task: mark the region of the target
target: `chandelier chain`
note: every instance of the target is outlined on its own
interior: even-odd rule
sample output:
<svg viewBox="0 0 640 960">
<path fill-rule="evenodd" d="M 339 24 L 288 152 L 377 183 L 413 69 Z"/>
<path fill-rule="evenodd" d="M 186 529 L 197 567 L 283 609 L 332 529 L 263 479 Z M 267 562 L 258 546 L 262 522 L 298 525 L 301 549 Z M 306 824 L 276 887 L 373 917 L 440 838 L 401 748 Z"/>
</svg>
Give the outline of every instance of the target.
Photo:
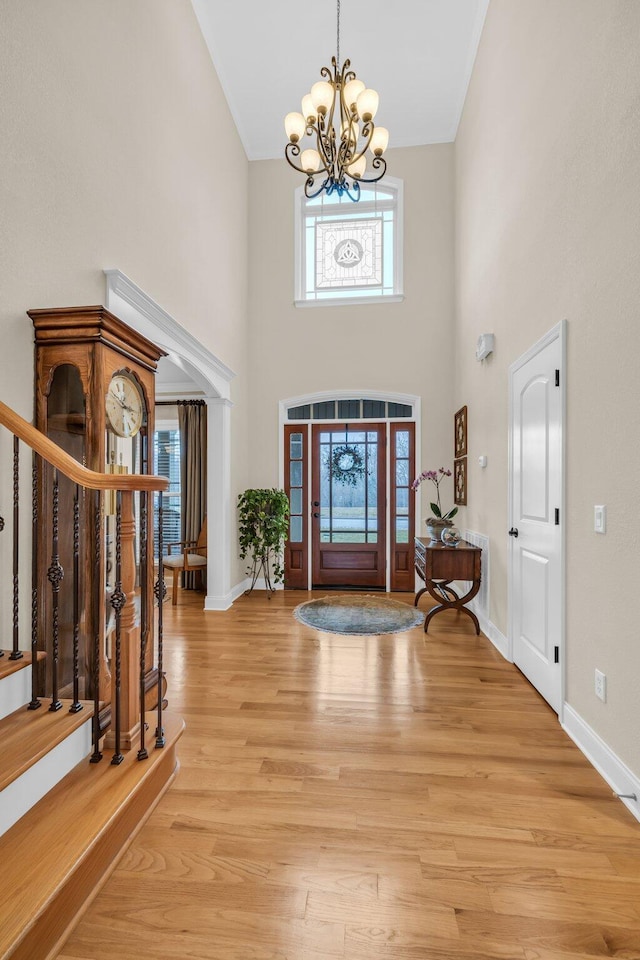
<svg viewBox="0 0 640 960">
<path fill-rule="evenodd" d="M 340 0 L 337 0 L 337 57 L 336 56 L 338 68 L 340 68 L 340 16 L 341 4 Z"/>
</svg>

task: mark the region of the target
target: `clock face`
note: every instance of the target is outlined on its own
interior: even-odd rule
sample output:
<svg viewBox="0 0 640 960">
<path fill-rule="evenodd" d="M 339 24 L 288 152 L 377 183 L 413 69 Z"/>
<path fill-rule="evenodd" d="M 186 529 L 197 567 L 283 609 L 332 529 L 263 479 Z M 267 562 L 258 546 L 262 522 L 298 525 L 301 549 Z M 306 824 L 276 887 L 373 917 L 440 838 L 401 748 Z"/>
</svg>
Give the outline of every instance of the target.
<svg viewBox="0 0 640 960">
<path fill-rule="evenodd" d="M 128 438 L 136 435 L 143 423 L 144 413 L 142 396 L 135 382 L 129 377 L 123 374 L 115 374 L 110 381 L 106 397 L 105 407 L 108 425 L 115 434 L 121 437 Z"/>
</svg>

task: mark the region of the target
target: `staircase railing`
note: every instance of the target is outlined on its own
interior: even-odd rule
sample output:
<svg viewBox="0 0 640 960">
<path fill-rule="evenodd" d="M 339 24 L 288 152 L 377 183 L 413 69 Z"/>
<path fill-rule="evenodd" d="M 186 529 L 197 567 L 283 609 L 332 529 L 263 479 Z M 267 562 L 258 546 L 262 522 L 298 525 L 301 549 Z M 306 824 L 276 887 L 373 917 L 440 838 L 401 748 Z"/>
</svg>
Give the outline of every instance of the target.
<svg viewBox="0 0 640 960">
<path fill-rule="evenodd" d="M 0 424 L 13 435 L 12 574 L 12 647 L 8 654 L 14 661 L 25 656 L 20 644 L 20 549 L 30 536 L 21 526 L 20 499 L 21 442 L 32 452 L 31 539 L 31 629 L 32 693 L 28 709 L 37 710 L 47 698 L 52 713 L 62 709 L 60 678 L 60 599 L 62 591 L 68 591 L 73 622 L 70 629 L 72 679 L 69 685 L 70 713 L 82 710 L 81 688 L 87 700 L 93 700 L 93 751 L 90 760 L 95 763 L 101 759 L 103 742 L 113 749 L 111 764 L 120 764 L 124 758 L 122 751 L 138 742 L 138 760 L 146 759 L 147 706 L 156 710 L 155 747 L 165 746 L 162 718 L 164 690 L 162 602 L 166 594 L 162 570 L 162 495 L 170 483 L 166 478 L 147 475 L 99 473 L 85 467 L 6 405 L 0 401 Z M 115 577 L 110 596 L 106 597 L 105 564 L 105 493 L 115 494 Z M 72 531 L 72 569 L 64 570 L 60 557 L 59 539 L 61 530 Z M 60 477 L 73 485 L 72 516 L 60 516 Z M 38 668 L 39 652 L 44 646 L 50 661 L 50 695 L 43 696 L 44 678 Z M 159 539 L 157 580 L 153 563 L 153 517 L 155 496 L 157 500 Z M 51 535 L 47 568 L 39 557 L 45 515 Z M 51 593 L 47 605 L 51 623 L 43 624 L 42 582 L 44 569 Z M 81 595 L 82 583 L 92 583 L 92 597 Z M 51 491 L 51 504 L 40 503 L 43 490 Z M 111 624 L 107 625 L 107 602 L 112 608 Z M 0 516 L 0 532 L 10 525 Z"/>
</svg>

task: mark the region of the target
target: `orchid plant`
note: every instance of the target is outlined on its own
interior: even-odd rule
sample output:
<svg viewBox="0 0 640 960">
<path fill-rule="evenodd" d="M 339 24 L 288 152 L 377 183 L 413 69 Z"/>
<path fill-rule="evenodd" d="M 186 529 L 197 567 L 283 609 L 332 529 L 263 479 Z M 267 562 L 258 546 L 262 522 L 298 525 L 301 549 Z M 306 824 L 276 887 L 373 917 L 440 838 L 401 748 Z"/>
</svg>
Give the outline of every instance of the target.
<svg viewBox="0 0 640 960">
<path fill-rule="evenodd" d="M 417 491 L 421 483 L 425 480 L 433 482 L 436 488 L 436 502 L 431 502 L 430 506 L 434 516 L 428 520 L 435 519 L 447 522 L 451 521 L 458 511 L 458 507 L 454 506 L 451 510 L 443 514 L 441 505 L 439 485 L 445 477 L 452 477 L 452 472 L 441 467 L 439 470 L 427 470 L 422 472 L 413 482 L 411 486 L 413 491 Z"/>
</svg>

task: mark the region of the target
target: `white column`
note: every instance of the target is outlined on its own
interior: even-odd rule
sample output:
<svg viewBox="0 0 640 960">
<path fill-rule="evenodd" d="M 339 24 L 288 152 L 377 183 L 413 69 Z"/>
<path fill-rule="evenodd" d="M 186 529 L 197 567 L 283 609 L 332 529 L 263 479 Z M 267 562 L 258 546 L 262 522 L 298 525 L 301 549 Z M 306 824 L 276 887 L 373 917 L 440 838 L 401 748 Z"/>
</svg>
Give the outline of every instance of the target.
<svg viewBox="0 0 640 960">
<path fill-rule="evenodd" d="M 231 500 L 231 400 L 217 397 L 206 397 L 207 411 L 207 569 L 207 592 L 204 609 L 208 611 L 227 610 L 232 604 L 231 579 L 230 575 L 231 555 L 231 518 L 233 506 Z"/>
</svg>

